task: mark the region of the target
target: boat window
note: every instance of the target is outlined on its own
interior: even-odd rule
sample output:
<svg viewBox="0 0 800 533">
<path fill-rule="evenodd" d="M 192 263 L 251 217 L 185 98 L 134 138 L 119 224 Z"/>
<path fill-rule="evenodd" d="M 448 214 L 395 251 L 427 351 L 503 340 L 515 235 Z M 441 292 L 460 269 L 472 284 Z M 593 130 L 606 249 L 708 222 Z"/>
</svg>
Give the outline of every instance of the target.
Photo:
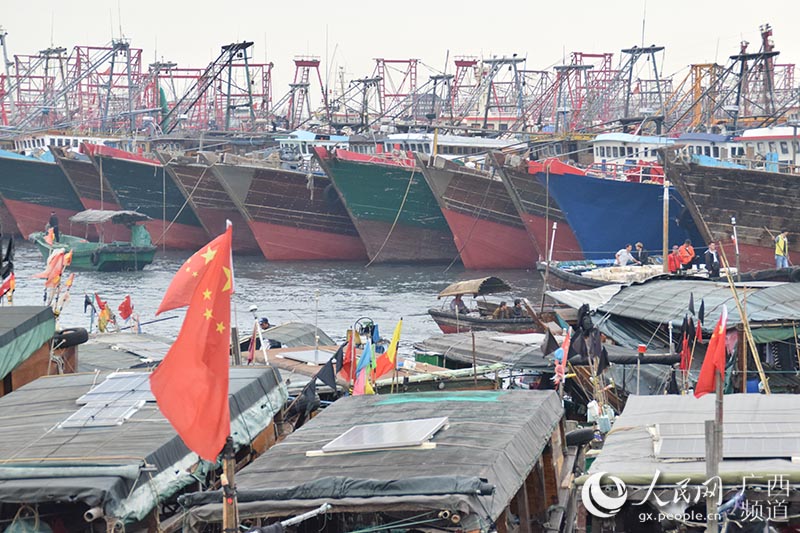
<svg viewBox="0 0 800 533">
<path fill-rule="evenodd" d="M 719 158 L 720 154 L 720 150 L 718 146 L 714 146 L 712 152 L 713 157 L 718 158 Z"/>
<path fill-rule="evenodd" d="M 77 148 L 79 143 L 78 139 L 73 139 L 72 142 L 72 146 L 76 148 Z"/>
<path fill-rule="evenodd" d="M 614 157 L 618 157 L 619 155 L 618 147 L 614 146 L 613 148 L 612 146 L 612 156 Z"/>
<path fill-rule="evenodd" d="M 643 149 L 644 153 L 644 158 L 648 158 L 650 156 L 649 153 L 649 149 L 650 148 L 646 147 Z"/>
<path fill-rule="evenodd" d="M 775 143 L 774 141 L 770 141 L 768 142 L 769 150 L 770 152 L 775 153 L 777 152 Z"/>
<path fill-rule="evenodd" d="M 788 143 L 785 141 L 781 141 L 780 143 L 781 153 L 784 154 L 788 154 L 789 152 L 788 147 Z"/>
<path fill-rule="evenodd" d="M 431 149 L 430 144 L 426 143 L 424 145 L 424 150 L 426 153 L 430 153 Z"/>
<path fill-rule="evenodd" d="M 633 147 L 629 146 L 628 148 L 627 146 L 627 154 L 628 156 L 632 156 L 634 152 Z"/>
<path fill-rule="evenodd" d="M 704 149 L 704 154 L 707 156 L 711 156 L 711 153 L 710 146 L 705 146 Z"/>
<path fill-rule="evenodd" d="M 506 123 L 501 123 L 499 126 L 499 130 L 501 131 L 505 131 L 508 130 L 508 124 Z"/>
<path fill-rule="evenodd" d="M 757 150 L 759 153 L 763 153 L 764 151 L 764 143 L 762 142 L 758 142 L 757 145 Z"/>
<path fill-rule="evenodd" d="M 800 151 L 800 142 L 798 141 L 794 141 L 794 146 L 795 152 L 796 152 Z"/>
</svg>

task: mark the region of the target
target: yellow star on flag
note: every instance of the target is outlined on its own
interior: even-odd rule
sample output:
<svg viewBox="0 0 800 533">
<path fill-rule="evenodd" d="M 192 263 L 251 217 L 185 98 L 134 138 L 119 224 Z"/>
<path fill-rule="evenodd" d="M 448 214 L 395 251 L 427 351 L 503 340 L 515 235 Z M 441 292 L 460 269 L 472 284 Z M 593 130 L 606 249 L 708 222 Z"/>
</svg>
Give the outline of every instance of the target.
<svg viewBox="0 0 800 533">
<path fill-rule="evenodd" d="M 198 272 L 196 271 L 192 273 L 193 278 L 194 277 L 197 277 L 198 276 Z"/>
<path fill-rule="evenodd" d="M 204 300 L 210 300 L 211 298 L 212 292 L 208 289 L 207 289 L 203 292 L 203 296 Z"/>
<path fill-rule="evenodd" d="M 204 254 L 200 255 L 205 259 L 205 264 L 207 264 L 214 259 L 215 255 L 216 255 L 217 251 L 209 246 Z"/>
<path fill-rule="evenodd" d="M 223 333 L 225 329 L 224 323 L 223 322 L 219 322 L 216 326 L 216 330 L 220 333 Z"/>
<path fill-rule="evenodd" d="M 223 291 L 227 291 L 231 289 L 232 285 L 232 279 L 231 270 L 228 268 L 223 266 L 223 271 L 226 277 L 226 282 L 222 289 Z"/>
<path fill-rule="evenodd" d="M 206 309 L 204 313 L 204 317 L 208 320 L 212 318 L 212 310 L 210 309 Z"/>
</svg>

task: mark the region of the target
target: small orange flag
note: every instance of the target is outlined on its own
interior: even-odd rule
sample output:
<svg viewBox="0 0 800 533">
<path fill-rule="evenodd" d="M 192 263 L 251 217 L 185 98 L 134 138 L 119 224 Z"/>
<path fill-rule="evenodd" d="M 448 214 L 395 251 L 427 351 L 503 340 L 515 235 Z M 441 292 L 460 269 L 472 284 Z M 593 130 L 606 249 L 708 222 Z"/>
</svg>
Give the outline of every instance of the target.
<svg viewBox="0 0 800 533">
<path fill-rule="evenodd" d="M 186 316 L 177 338 L 164 359 L 150 377 L 150 386 L 162 413 L 170 422 L 186 445 L 203 459 L 215 461 L 230 433 L 230 415 L 228 393 L 229 377 L 230 305 L 233 282 L 231 266 L 232 230 L 229 226 L 226 232 L 188 260 L 174 278 L 159 308 L 159 312 L 188 304 Z M 187 265 L 193 268 L 187 271 Z"/>
<path fill-rule="evenodd" d="M 230 239 L 229 233 L 230 229 L 212 241 L 185 261 L 174 277 L 168 288 L 156 313 L 157 315 L 163 312 L 189 305 L 190 301 L 202 278 L 215 260 L 219 260 L 220 247 L 225 239 Z M 227 267 L 230 271 L 230 247 L 228 247 L 228 258 L 223 259 L 227 262 Z"/>
</svg>

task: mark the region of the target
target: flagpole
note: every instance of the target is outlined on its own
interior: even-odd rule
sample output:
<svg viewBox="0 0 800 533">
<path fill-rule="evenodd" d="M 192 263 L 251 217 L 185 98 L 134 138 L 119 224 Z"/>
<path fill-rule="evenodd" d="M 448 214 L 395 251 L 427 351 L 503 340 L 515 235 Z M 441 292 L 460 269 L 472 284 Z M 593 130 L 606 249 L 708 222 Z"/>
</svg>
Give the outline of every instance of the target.
<svg viewBox="0 0 800 533">
<path fill-rule="evenodd" d="M 223 497 L 223 517 L 222 524 L 224 533 L 237 533 L 239 530 L 239 525 L 237 501 L 235 481 L 235 456 L 233 448 L 233 440 L 231 436 L 228 436 L 223 451 L 223 473 L 221 477 L 221 481 Z"/>
</svg>

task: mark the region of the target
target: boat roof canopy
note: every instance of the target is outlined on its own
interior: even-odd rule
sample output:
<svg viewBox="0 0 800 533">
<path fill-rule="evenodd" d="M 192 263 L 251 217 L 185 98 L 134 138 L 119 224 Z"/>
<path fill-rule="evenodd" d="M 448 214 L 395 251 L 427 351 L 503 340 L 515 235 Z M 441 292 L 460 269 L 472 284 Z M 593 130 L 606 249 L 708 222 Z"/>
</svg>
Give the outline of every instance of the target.
<svg viewBox="0 0 800 533">
<path fill-rule="evenodd" d="M 511 287 L 504 281 L 499 278 L 492 276 L 478 279 L 455 282 L 439 293 L 438 298 L 461 295 L 470 294 L 474 296 L 510 291 Z"/>
<path fill-rule="evenodd" d="M 92 224 L 99 224 L 111 221 L 116 224 L 127 224 L 145 221 L 152 220 L 149 216 L 136 211 L 124 210 L 100 210 L 90 209 L 78 213 L 70 217 L 70 221 L 75 223 Z"/>
</svg>

